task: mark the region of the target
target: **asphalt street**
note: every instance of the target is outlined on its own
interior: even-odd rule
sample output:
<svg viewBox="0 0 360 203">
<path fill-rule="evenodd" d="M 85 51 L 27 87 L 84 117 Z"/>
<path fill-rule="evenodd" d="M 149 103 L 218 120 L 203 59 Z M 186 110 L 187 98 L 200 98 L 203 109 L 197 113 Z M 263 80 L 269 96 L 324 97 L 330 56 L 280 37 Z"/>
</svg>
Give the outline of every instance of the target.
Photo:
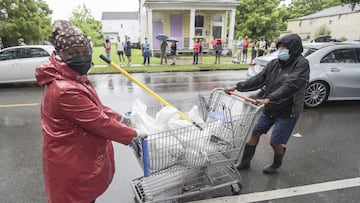
<svg viewBox="0 0 360 203">
<path fill-rule="evenodd" d="M 360 101 L 348 101 L 344 102 L 329 102 L 322 106 L 314 109 L 306 109 L 301 116 L 290 140 L 287 146 L 287 152 L 282 166 L 278 174 L 268 176 L 262 173 L 262 168 L 271 162 L 272 154 L 268 135 L 263 135 L 249 170 L 241 172 L 243 186 L 240 196 L 251 195 L 259 197 L 261 192 L 271 191 L 270 198 L 259 198 L 253 201 L 260 202 L 314 202 L 319 203 L 358 202 L 360 198 L 360 189 L 359 185 L 360 169 L 359 127 Z M 39 111 L 43 89 L 35 84 L 18 84 L 14 85 L 0 85 L 0 180 L 0 203 L 45 202 L 45 196 L 42 173 L 42 166 L 41 151 L 42 143 Z M 226 87 L 245 79 L 246 71 L 216 71 L 212 72 L 186 72 L 146 73 L 132 74 L 138 79 L 164 98 L 172 101 L 195 96 L 200 92 L 206 93 L 217 87 Z M 90 77 L 103 103 L 120 112 L 125 112 L 131 110 L 133 102 L 138 99 L 150 106 L 159 103 L 137 86 L 120 74 L 108 74 L 106 75 L 91 75 Z M 133 153 L 129 147 L 114 143 L 116 164 L 116 172 L 113 182 L 105 193 L 97 199 L 97 203 L 113 203 L 117 202 L 128 203 L 134 202 L 134 197 L 130 184 L 131 180 L 142 175 L 142 170 Z M 231 196 L 230 187 L 179 200 L 185 202 L 227 196 Z M 285 196 L 278 195 L 281 189 L 293 188 L 299 192 L 303 186 L 311 186 L 308 193 L 301 193 Z M 331 183 L 337 186 L 326 190 L 320 189 Z M 228 198 L 218 202 L 237 202 L 241 201 Z M 255 93 L 245 93 L 250 95 Z"/>
</svg>

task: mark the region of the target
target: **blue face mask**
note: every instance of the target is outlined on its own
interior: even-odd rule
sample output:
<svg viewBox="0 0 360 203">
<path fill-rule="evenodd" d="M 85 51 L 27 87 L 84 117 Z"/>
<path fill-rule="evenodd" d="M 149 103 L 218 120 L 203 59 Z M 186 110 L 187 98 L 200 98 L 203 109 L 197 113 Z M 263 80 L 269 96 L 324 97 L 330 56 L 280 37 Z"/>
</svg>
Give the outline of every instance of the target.
<svg viewBox="0 0 360 203">
<path fill-rule="evenodd" d="M 289 53 L 289 49 L 279 49 L 278 52 L 278 56 L 279 60 L 285 61 L 289 59 L 290 57 Z"/>
</svg>

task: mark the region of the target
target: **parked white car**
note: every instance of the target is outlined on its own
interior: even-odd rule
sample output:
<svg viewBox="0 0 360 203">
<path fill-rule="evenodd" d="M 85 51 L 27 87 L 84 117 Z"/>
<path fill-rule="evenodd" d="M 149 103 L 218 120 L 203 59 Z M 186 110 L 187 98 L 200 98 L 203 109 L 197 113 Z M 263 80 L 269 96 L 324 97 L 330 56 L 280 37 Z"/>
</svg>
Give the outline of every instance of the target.
<svg viewBox="0 0 360 203">
<path fill-rule="evenodd" d="M 309 60 L 310 68 L 310 79 L 306 90 L 305 101 L 305 107 L 316 107 L 328 100 L 360 100 L 360 44 L 332 43 L 310 43 L 303 45 L 304 49 L 303 55 Z M 255 58 L 253 62 L 251 63 L 247 74 L 249 78 L 259 73 L 265 67 L 268 62 L 277 57 L 277 53 L 275 51 L 273 54 L 261 57 Z"/>
<path fill-rule="evenodd" d="M 7 48 L 0 50 L 0 83 L 13 83 L 28 82 L 32 82 L 36 81 L 35 75 L 35 71 L 36 67 L 40 65 L 45 63 L 49 63 L 49 57 L 54 50 L 54 46 L 42 45 L 27 45 L 25 46 L 16 46 Z"/>
</svg>

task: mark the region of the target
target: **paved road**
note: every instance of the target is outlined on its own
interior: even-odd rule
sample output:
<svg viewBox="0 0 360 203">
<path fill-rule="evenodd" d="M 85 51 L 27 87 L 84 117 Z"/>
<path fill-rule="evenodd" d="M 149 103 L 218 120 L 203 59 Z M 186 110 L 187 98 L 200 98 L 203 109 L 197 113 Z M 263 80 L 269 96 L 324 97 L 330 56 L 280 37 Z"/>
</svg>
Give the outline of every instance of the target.
<svg viewBox="0 0 360 203">
<path fill-rule="evenodd" d="M 360 161 L 358 157 L 360 153 L 358 133 L 360 124 L 359 116 L 360 110 L 360 101 L 350 102 L 332 102 L 318 108 L 305 110 L 294 132 L 302 137 L 292 137 L 288 145 L 288 150 L 284 160 L 284 164 L 278 174 L 272 176 L 264 175 L 261 171 L 263 166 L 267 165 L 272 158 L 271 149 L 268 143 L 269 137 L 263 135 L 250 170 L 241 172 L 243 185 L 242 194 L 250 196 L 260 196 L 259 192 L 277 190 L 269 195 L 274 198 L 279 198 L 280 189 L 310 185 L 312 192 L 303 195 L 271 200 L 257 199 L 258 202 L 357 202 L 360 197 L 359 176 L 360 178 Z M 4 203 L 23 202 L 45 202 L 42 174 L 41 155 L 41 131 L 39 117 L 39 109 L 43 88 L 32 85 L 0 85 L 0 177 L 0 202 Z M 223 71 L 219 72 L 133 74 L 137 78 L 163 97 L 167 99 L 176 99 L 191 97 L 200 92 L 207 92 L 216 87 L 223 87 L 231 85 L 237 81 L 245 78 L 245 71 Z M 120 112 L 128 111 L 131 107 L 134 100 L 140 97 L 143 102 L 150 104 L 158 103 L 138 87 L 133 85 L 129 80 L 120 75 L 92 75 L 91 78 L 104 104 L 109 106 Z M 101 203 L 111 203 L 120 202 L 129 203 L 133 202 L 133 195 L 130 185 L 130 180 L 141 175 L 142 171 L 129 148 L 115 143 L 117 171 L 113 182 L 109 188 L 97 201 Z M 183 202 L 200 199 L 231 195 L 231 191 L 227 188 L 195 197 L 181 200 Z M 342 181 L 333 183 L 338 187 L 323 191 L 317 188 L 324 188 L 334 181 Z M 319 183 L 325 183 L 328 185 L 315 185 Z M 350 187 L 353 182 L 358 184 Z M 299 191 L 303 188 L 294 188 Z M 227 201 L 232 202 L 229 197 Z"/>
</svg>

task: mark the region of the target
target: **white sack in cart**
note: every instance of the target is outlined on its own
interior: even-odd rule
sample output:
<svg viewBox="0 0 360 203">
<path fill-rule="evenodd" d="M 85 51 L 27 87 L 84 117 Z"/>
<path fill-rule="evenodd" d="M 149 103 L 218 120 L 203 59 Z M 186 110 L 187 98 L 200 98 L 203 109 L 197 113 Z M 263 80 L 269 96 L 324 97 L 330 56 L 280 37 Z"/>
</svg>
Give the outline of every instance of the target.
<svg viewBox="0 0 360 203">
<path fill-rule="evenodd" d="M 155 119 L 147 114 L 147 107 L 145 104 L 141 103 L 139 99 L 137 99 L 133 106 L 132 112 L 130 117 L 131 121 L 135 127 L 142 130 L 152 136 L 148 143 L 149 151 L 149 158 L 150 168 L 154 170 L 159 170 L 168 167 L 172 165 L 178 160 L 179 156 L 184 154 L 182 143 L 177 137 L 167 134 L 166 137 L 159 137 L 165 135 L 157 133 L 165 132 L 176 129 L 190 126 L 194 125 L 190 122 L 182 119 L 176 114 L 176 109 L 172 107 L 163 107 L 157 114 Z M 188 115 L 191 119 L 198 123 L 204 122 L 201 117 L 196 106 L 195 106 L 189 111 Z"/>
</svg>

